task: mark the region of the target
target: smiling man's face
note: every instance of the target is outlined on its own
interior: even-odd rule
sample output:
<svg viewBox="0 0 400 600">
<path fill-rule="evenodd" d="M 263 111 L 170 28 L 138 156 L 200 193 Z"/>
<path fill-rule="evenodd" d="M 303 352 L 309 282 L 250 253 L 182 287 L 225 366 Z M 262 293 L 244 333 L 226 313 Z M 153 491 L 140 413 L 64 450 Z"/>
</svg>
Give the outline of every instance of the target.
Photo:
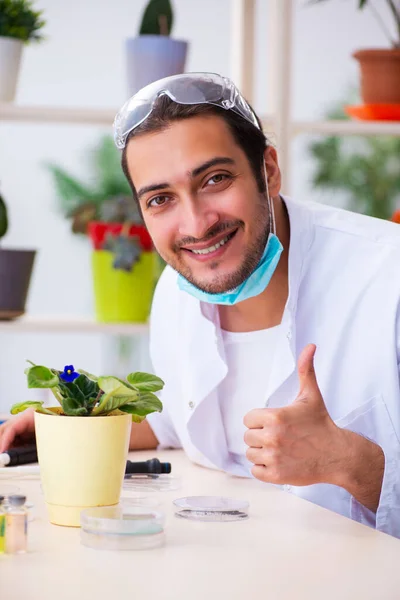
<svg viewBox="0 0 400 600">
<path fill-rule="evenodd" d="M 188 280 L 202 290 L 211 293 L 221 293 L 237 287 L 253 272 L 263 254 L 269 231 L 269 214 L 266 193 L 260 193 L 250 164 L 244 152 L 237 144 L 228 126 L 221 117 L 212 115 L 201 115 L 173 122 L 165 129 L 159 132 L 140 134 L 129 141 L 127 148 L 127 165 L 131 179 L 137 192 L 145 223 L 156 247 L 163 259 Z"/>
</svg>

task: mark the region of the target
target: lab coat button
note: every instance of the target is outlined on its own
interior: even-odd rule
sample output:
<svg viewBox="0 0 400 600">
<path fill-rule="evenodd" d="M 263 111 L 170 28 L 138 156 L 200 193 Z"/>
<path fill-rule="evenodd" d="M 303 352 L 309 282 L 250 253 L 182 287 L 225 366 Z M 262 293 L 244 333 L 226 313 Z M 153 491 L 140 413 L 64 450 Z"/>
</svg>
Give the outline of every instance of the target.
<svg viewBox="0 0 400 600">
<path fill-rule="evenodd" d="M 190 409 L 194 409 L 195 405 L 193 401 L 190 401 L 188 404 L 188 405 Z"/>
<path fill-rule="evenodd" d="M 287 339 L 290 341 L 292 338 L 292 333 L 289 331 L 287 334 Z"/>
</svg>

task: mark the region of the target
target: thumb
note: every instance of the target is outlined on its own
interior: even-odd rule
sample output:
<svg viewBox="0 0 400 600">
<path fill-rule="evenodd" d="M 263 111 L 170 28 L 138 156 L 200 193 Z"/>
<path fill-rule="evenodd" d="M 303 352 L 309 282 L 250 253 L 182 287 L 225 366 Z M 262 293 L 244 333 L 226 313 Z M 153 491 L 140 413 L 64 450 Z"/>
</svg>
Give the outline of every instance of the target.
<svg viewBox="0 0 400 600">
<path fill-rule="evenodd" d="M 316 377 L 314 366 L 314 357 L 316 350 L 315 344 L 308 344 L 302 351 L 298 360 L 298 373 L 300 385 L 299 393 L 297 398 L 298 400 L 313 399 L 316 395 L 321 396 Z"/>
</svg>

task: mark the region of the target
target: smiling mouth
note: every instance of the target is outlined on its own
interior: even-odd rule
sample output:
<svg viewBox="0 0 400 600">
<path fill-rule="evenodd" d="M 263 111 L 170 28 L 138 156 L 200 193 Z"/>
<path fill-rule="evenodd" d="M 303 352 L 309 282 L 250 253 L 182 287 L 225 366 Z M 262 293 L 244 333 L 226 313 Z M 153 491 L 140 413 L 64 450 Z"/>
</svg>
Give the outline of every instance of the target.
<svg viewBox="0 0 400 600">
<path fill-rule="evenodd" d="M 202 249 L 191 249 L 185 248 L 185 251 L 186 250 L 193 253 L 197 255 L 206 255 L 216 251 L 217 250 L 232 239 L 236 234 L 238 230 L 236 228 L 236 230 L 232 232 L 215 244 L 206 248 Z"/>
</svg>

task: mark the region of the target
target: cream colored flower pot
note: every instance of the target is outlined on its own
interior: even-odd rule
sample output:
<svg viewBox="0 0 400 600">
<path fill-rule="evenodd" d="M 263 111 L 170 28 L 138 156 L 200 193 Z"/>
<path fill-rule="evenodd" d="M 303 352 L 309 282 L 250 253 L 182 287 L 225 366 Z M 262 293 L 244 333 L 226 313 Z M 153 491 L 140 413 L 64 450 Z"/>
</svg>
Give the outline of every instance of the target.
<svg viewBox="0 0 400 600">
<path fill-rule="evenodd" d="M 80 513 L 84 508 L 118 504 L 126 466 L 131 426 L 131 415 L 92 417 L 53 416 L 35 412 L 35 425 L 37 446 L 43 492 L 48 509 L 50 521 L 55 524 L 76 527 L 80 527 Z"/>
<path fill-rule="evenodd" d="M 23 44 L 20 40 L 13 38 L 0 36 L 0 102 L 12 102 L 15 98 L 20 67 Z"/>
</svg>

